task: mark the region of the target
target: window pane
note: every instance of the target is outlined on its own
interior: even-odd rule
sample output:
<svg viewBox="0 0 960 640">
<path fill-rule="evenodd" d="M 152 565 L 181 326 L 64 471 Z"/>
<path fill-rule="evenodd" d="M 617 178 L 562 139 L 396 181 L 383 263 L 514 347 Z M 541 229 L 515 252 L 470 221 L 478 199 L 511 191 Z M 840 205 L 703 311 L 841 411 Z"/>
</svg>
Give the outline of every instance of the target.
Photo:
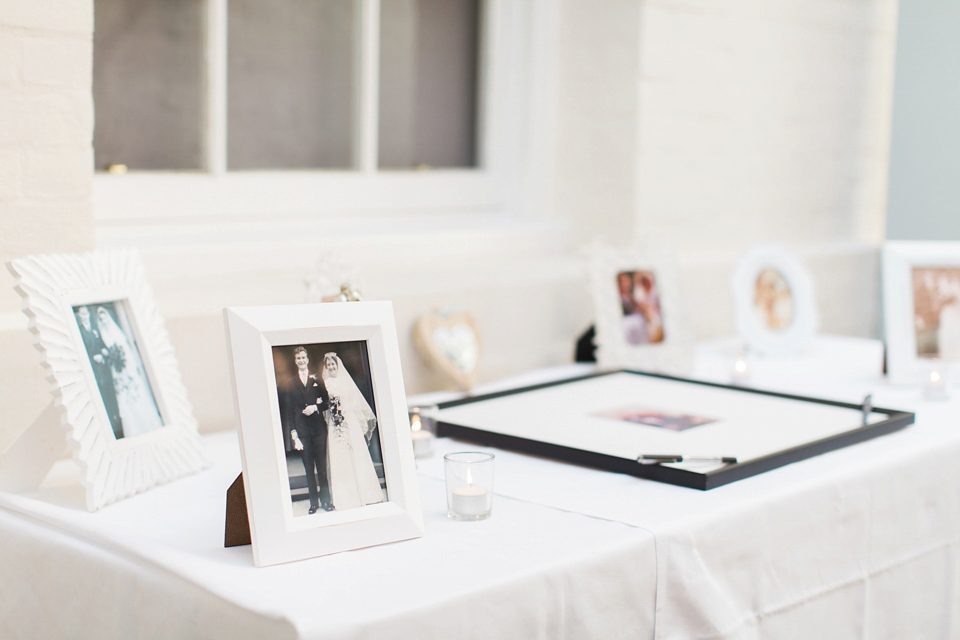
<svg viewBox="0 0 960 640">
<path fill-rule="evenodd" d="M 230 0 L 228 8 L 228 167 L 232 169 L 342 168 L 353 165 L 356 16 L 352 0 Z"/>
<path fill-rule="evenodd" d="M 124 164 L 133 169 L 200 169 L 202 164 L 202 142 L 203 110 L 201 94 L 202 76 L 201 0 L 95 0 L 94 59 L 93 86 L 96 122 L 94 140 L 96 167 L 101 170 L 112 164 Z"/>
<path fill-rule="evenodd" d="M 381 5 L 380 99 L 379 104 L 379 163 L 382 168 L 439 167 L 470 167 L 476 164 L 477 69 L 478 59 L 479 0 L 383 0 Z"/>
</svg>

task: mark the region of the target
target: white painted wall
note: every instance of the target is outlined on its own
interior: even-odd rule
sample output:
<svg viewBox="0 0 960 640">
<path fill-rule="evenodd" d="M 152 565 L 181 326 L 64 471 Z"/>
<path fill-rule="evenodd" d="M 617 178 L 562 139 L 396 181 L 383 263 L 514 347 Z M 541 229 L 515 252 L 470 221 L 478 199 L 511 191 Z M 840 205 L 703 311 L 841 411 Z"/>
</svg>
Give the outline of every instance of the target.
<svg viewBox="0 0 960 640">
<path fill-rule="evenodd" d="M 576 247 L 596 235 L 617 243 L 633 238 L 675 246 L 679 258 L 687 311 L 696 337 L 726 335 L 734 331 L 728 281 L 738 254 L 753 241 L 775 241 L 791 245 L 815 270 L 824 330 L 867 336 L 876 333 L 877 243 L 882 237 L 895 7 L 894 0 L 841 0 L 774 3 L 734 0 L 722 3 L 670 0 L 560 0 L 554 23 L 538 36 L 538 54 L 554 57 L 550 78 L 524 78 L 545 91 L 526 129 L 539 132 L 522 169 L 530 189 L 522 195 L 529 217 L 485 218 L 454 228 L 426 219 L 400 227 L 386 223 L 320 225 L 305 220 L 290 228 L 266 221 L 191 224 L 189 237 L 180 226 L 141 226 L 136 233 L 161 312 L 165 315 L 198 419 L 205 430 L 231 427 L 234 420 L 220 309 L 226 305 L 303 302 L 305 282 L 321 249 L 335 248 L 357 267 L 370 297 L 394 300 L 407 390 L 416 393 L 442 385 L 413 352 L 410 333 L 415 317 L 433 308 L 472 311 L 485 334 L 480 379 L 487 380 L 530 368 L 570 361 L 575 338 L 591 321 L 585 277 Z M 90 1 L 8 0 L 0 6 L 0 51 L 13 53 L 0 57 L 0 114 L 12 109 L 24 126 L 0 130 L 1 259 L 28 253 L 82 249 L 90 246 Z M 46 389 L 25 331 L 1 332 L 0 448 L 46 404 Z M 44 55 L 68 57 L 52 79 L 27 60 L 34 38 L 45 39 Z M 101 225 L 92 243 L 101 249 L 128 243 L 132 235 L 121 226 Z M 0 282 L 0 314 L 19 305 L 8 280 Z M 21 95 L 43 107 L 14 111 Z"/>
<path fill-rule="evenodd" d="M 86 250 L 93 248 L 93 225 L 90 207 L 93 116 L 91 87 L 92 71 L 92 3 L 60 0 L 5 0 L 0 3 L 0 262 L 29 253 Z M 20 312 L 20 297 L 13 290 L 13 278 L 5 267 L 0 270 L 0 451 L 52 401 L 24 317 Z"/>
<path fill-rule="evenodd" d="M 792 247 L 815 273 L 823 331 L 876 336 L 879 298 L 876 244 L 883 238 L 897 3 L 893 0 L 804 0 L 770 3 L 743 0 L 734 2 L 649 2 L 645 5 L 641 44 L 637 233 L 662 239 L 677 247 L 694 306 L 687 308 L 697 335 L 729 334 L 732 317 L 727 285 L 735 255 L 754 242 L 778 242 Z"/>
<path fill-rule="evenodd" d="M 896 0 L 800 0 L 772 3 L 749 0 L 649 0 L 645 2 L 567 0 L 562 4 L 557 178 L 557 208 L 584 234 L 670 245 L 678 254 L 688 318 L 697 337 L 732 334 L 733 313 L 728 284 L 736 259 L 749 244 L 774 241 L 788 246 L 803 259 L 816 275 L 823 330 L 837 333 L 876 335 L 878 302 L 877 244 L 883 237 L 896 12 Z"/>
</svg>

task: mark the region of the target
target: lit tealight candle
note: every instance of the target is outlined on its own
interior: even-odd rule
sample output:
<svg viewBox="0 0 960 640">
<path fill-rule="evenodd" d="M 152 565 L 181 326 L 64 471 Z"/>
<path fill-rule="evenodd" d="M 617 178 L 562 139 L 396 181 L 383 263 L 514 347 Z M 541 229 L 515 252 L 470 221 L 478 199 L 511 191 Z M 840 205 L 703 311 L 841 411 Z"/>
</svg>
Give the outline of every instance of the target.
<svg viewBox="0 0 960 640">
<path fill-rule="evenodd" d="M 489 511 L 488 500 L 488 490 L 477 485 L 468 484 L 453 489 L 451 493 L 451 509 L 461 516 L 468 517 L 476 517 L 484 515 Z"/>
<path fill-rule="evenodd" d="M 746 357 L 746 349 L 743 349 L 738 355 L 733 367 L 731 374 L 732 383 L 735 385 L 742 385 L 748 383 L 750 376 L 750 372 Z"/>
<path fill-rule="evenodd" d="M 416 458 L 423 458 L 430 457 L 433 452 L 433 443 L 434 437 L 432 433 L 427 430 L 422 428 L 421 417 L 418 413 L 413 413 L 410 418 L 411 422 L 411 435 L 414 452 Z"/>
<path fill-rule="evenodd" d="M 938 360 L 933 360 L 929 373 L 924 382 L 924 395 L 927 400 L 944 400 L 948 398 L 947 386 L 945 377 Z"/>
<path fill-rule="evenodd" d="M 736 360 L 734 365 L 733 374 L 733 378 L 736 380 L 741 380 L 747 378 L 749 374 L 748 373 L 747 364 L 745 360 L 741 357 Z"/>
</svg>

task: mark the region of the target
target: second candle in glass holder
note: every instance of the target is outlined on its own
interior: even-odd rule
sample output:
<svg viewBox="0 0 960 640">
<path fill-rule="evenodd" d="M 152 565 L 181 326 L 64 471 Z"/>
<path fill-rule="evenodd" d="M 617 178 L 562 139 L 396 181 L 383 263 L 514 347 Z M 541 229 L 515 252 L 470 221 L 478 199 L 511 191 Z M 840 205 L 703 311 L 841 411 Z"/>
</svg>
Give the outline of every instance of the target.
<svg viewBox="0 0 960 640">
<path fill-rule="evenodd" d="M 490 516 L 492 509 L 494 454 L 481 452 L 459 452 L 446 454 L 444 458 L 448 512 L 448 517 L 458 520 L 483 520 Z"/>
</svg>

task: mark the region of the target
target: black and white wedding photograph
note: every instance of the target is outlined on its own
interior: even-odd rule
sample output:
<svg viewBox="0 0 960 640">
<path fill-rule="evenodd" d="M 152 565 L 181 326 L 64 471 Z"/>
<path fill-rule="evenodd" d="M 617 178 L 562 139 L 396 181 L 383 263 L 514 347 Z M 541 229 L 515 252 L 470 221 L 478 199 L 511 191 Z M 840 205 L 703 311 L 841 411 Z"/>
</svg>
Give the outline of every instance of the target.
<svg viewBox="0 0 960 640">
<path fill-rule="evenodd" d="M 339 511 L 384 502 L 387 498 L 374 394 L 366 343 L 362 341 L 274 346 L 273 353 L 284 447 L 294 516 L 310 515 L 322 511 Z"/>
<path fill-rule="evenodd" d="M 123 301 L 113 301 L 74 306 L 73 310 L 81 336 L 110 425 L 116 439 L 127 438 L 149 432 L 162 427 L 164 423 Z"/>
</svg>

